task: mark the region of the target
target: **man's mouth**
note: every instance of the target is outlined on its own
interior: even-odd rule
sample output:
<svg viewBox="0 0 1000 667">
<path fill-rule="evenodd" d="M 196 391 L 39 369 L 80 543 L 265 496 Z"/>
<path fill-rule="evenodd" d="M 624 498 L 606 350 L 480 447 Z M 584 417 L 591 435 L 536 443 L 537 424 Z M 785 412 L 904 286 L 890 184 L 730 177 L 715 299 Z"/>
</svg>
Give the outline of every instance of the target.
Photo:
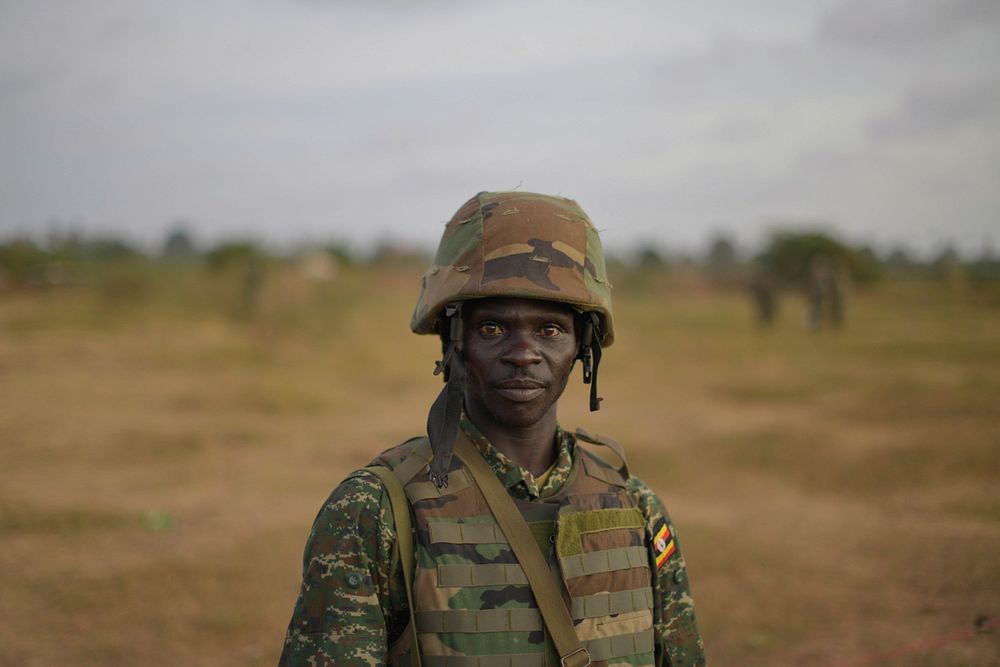
<svg viewBox="0 0 1000 667">
<path fill-rule="evenodd" d="M 508 400 L 515 402 L 528 402 L 540 396 L 546 390 L 546 385 L 540 381 L 528 379 L 514 379 L 502 381 L 494 385 L 495 391 Z"/>
</svg>

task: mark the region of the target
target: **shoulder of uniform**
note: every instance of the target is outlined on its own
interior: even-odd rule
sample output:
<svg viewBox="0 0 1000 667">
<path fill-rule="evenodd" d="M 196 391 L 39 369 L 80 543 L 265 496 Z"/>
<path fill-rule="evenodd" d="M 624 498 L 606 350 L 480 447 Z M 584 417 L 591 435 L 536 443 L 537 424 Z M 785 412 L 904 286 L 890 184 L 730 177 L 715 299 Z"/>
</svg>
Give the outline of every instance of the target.
<svg viewBox="0 0 1000 667">
<path fill-rule="evenodd" d="M 422 470 L 426 467 L 432 458 L 432 452 L 429 440 L 426 436 L 418 436 L 409 439 L 398 445 L 384 451 L 373 460 L 370 465 L 389 467 L 404 486 Z"/>
<path fill-rule="evenodd" d="M 414 436 L 400 443 L 381 452 L 374 460 L 373 464 L 387 465 L 389 467 L 393 467 L 406 458 L 418 448 L 426 441 L 429 447 L 429 442 L 426 436 Z"/>
<path fill-rule="evenodd" d="M 369 465 L 387 467 L 402 484 L 409 502 L 413 503 L 446 495 L 451 495 L 472 485 L 472 479 L 457 458 L 453 460 L 447 485 L 441 489 L 427 479 L 428 466 L 433 457 L 433 451 L 427 436 L 412 438 L 397 446 L 383 452 Z"/>
<path fill-rule="evenodd" d="M 574 433 L 577 439 L 594 444 L 606 446 L 617 452 L 622 449 L 621 445 L 615 440 L 609 437 L 597 434 L 592 434 L 584 428 L 577 428 Z"/>
<path fill-rule="evenodd" d="M 574 433 L 577 440 L 606 447 L 612 450 L 620 461 L 620 465 L 616 467 L 600 456 L 583 448 L 578 448 L 588 473 L 614 485 L 624 487 L 630 475 L 623 449 L 619 443 L 609 437 L 593 434 L 579 427 Z"/>
<path fill-rule="evenodd" d="M 356 523 L 359 517 L 380 512 L 388 499 L 384 494 L 384 486 L 377 476 L 370 474 L 362 468 L 349 474 L 333 489 L 318 512 L 315 523 L 340 530 L 345 522 Z"/>
</svg>

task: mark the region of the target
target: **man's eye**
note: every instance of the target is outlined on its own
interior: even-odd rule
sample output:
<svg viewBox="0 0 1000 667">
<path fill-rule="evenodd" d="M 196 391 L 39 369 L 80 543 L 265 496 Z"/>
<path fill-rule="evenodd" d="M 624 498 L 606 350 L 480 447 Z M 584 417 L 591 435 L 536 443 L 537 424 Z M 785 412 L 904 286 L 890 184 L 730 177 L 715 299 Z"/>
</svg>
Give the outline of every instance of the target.
<svg viewBox="0 0 1000 667">
<path fill-rule="evenodd" d="M 494 322 L 485 322 L 479 326 L 479 332 L 484 335 L 493 336 L 502 334 L 503 330 L 501 326 Z"/>
<path fill-rule="evenodd" d="M 563 332 L 562 328 L 557 325 L 553 324 L 543 325 L 539 333 L 544 337 L 556 337 L 562 334 Z"/>
</svg>

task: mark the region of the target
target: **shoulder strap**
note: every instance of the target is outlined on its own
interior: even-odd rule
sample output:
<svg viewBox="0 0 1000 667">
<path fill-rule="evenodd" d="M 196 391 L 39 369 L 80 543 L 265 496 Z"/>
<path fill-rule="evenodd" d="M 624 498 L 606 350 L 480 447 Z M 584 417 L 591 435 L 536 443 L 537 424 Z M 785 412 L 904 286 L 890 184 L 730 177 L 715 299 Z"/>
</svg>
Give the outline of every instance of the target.
<svg viewBox="0 0 1000 667">
<path fill-rule="evenodd" d="M 415 564 L 411 518 L 408 504 L 402 484 L 390 468 L 376 465 L 364 468 L 364 470 L 375 475 L 381 480 L 389 495 L 397 538 L 397 546 L 403 572 L 409 610 L 409 625 L 412 643 L 410 654 L 410 667 L 420 667 L 420 652 L 417 637 L 413 599 L 412 580 Z"/>
<path fill-rule="evenodd" d="M 460 432 L 454 451 L 468 468 L 481 491 L 520 564 L 536 599 L 539 610 L 560 657 L 562 667 L 585 667 L 591 664 L 590 654 L 581 644 L 566 606 L 563 602 L 562 593 L 551 576 L 548 565 L 529 527 L 506 490 L 497 478 L 488 464 L 464 434 Z"/>
<path fill-rule="evenodd" d="M 576 428 L 575 435 L 578 440 L 582 440 L 589 443 L 604 446 L 611 450 L 621 461 L 621 465 L 618 470 L 622 477 L 626 479 L 630 476 L 628 469 L 628 465 L 624 450 L 620 443 L 609 437 L 593 434 L 582 428 Z"/>
</svg>

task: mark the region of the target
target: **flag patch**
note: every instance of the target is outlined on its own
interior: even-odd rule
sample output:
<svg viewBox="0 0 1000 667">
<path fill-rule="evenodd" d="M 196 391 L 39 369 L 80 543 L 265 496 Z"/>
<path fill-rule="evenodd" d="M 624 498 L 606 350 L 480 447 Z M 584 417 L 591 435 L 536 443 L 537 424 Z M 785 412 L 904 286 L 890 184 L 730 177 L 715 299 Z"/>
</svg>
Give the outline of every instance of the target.
<svg viewBox="0 0 1000 667">
<path fill-rule="evenodd" d="M 655 556 L 655 562 L 657 571 L 676 550 L 676 545 L 670 530 L 665 520 L 662 517 L 657 524 L 657 528 L 654 534 L 653 541 L 653 548 Z"/>
</svg>

